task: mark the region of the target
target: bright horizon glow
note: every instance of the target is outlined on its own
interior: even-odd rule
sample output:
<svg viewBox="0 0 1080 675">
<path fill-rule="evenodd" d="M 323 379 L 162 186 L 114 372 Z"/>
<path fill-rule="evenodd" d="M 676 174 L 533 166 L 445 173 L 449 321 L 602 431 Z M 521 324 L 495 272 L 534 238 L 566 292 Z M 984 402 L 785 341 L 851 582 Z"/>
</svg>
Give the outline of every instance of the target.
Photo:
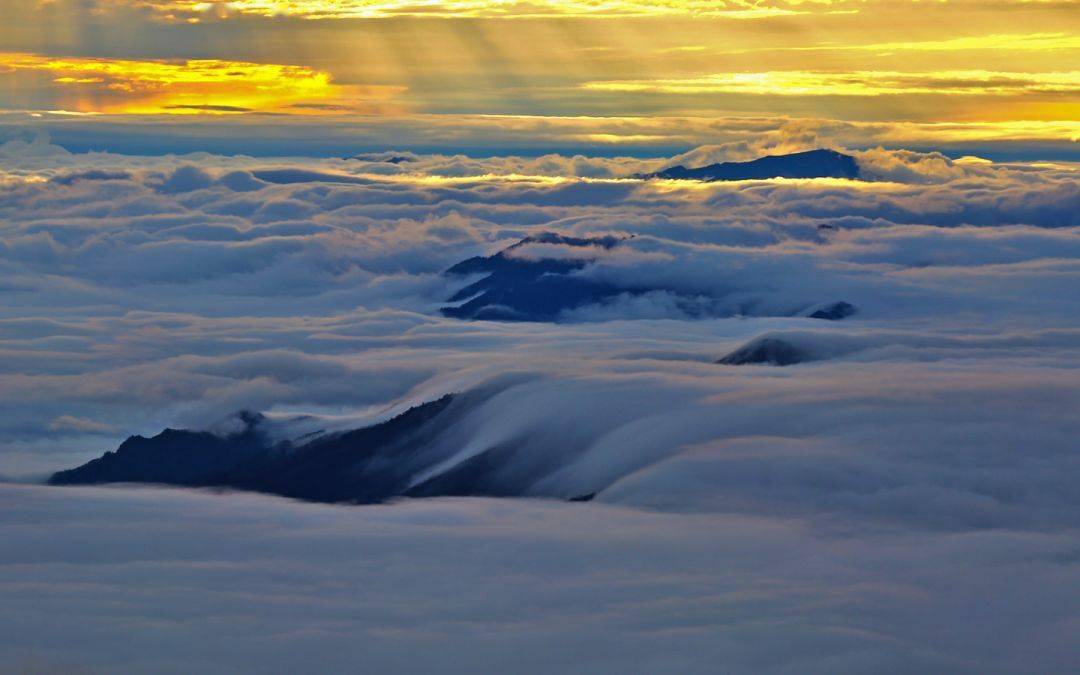
<svg viewBox="0 0 1080 675">
<path fill-rule="evenodd" d="M 0 553 L 0 673 L 148 673 L 608 674 L 1061 673 L 1080 663 L 1080 447 L 1080 0 L 0 0 Z"/>
<path fill-rule="evenodd" d="M 931 95 L 965 96 L 974 95 L 1010 95 L 1042 92 L 1071 94 L 1080 91 L 1080 71 L 1037 73 L 972 71 L 909 72 L 885 71 L 820 72 L 808 71 L 776 71 L 752 73 L 727 73 L 688 79 L 591 82 L 584 84 L 583 88 L 601 91 L 646 92 L 678 94 L 729 93 L 776 96 L 846 96 Z"/>
<path fill-rule="evenodd" d="M 528 19 L 548 17 L 632 18 L 680 15 L 742 19 L 754 19 L 807 13 L 802 4 L 829 6 L 833 0 L 790 0 L 763 4 L 746 0 L 663 0 L 656 2 L 637 0 L 393 0 L 113 0 L 108 4 L 150 9 L 163 19 L 216 20 L 241 15 L 265 17 L 296 17 L 313 20 L 342 19 L 367 19 L 403 16 L 457 18 L 495 18 Z"/>
<path fill-rule="evenodd" d="M 208 131 L 190 132 L 194 137 L 230 136 L 227 126 L 239 117 L 250 128 L 282 129 L 292 118 L 335 137 L 393 126 L 395 134 L 381 138 L 400 147 L 538 147 L 554 142 L 563 148 L 684 148 L 726 140 L 725 120 L 745 118 L 871 125 L 904 133 L 874 131 L 872 142 L 909 138 L 915 128 L 922 143 L 1035 141 L 1055 145 L 1058 159 L 1074 151 L 1080 105 L 1080 16 L 1065 2 L 1011 0 L 990 4 L 966 0 L 935 2 L 868 0 L 751 0 L 646 2 L 642 0 L 420 0 L 229 0 L 14 0 L 0 34 L 0 113 L 26 111 L 55 122 L 54 110 L 99 115 L 95 129 L 123 115 L 142 116 L 141 126 L 180 117 Z"/>
<path fill-rule="evenodd" d="M 131 7 L 149 10 L 163 20 L 220 20 L 244 15 L 268 18 L 295 17 L 314 20 L 391 18 L 400 16 L 454 18 L 529 19 L 559 17 L 604 19 L 666 17 L 674 16 L 735 19 L 762 19 L 819 13 L 854 14 L 879 6 L 887 6 L 888 0 L 223 0 L 98 0 L 101 7 Z M 1004 5 L 1049 4 L 1054 0 L 1002 0 Z M 938 0 L 943 4 L 973 6 L 978 0 Z M 916 8 L 921 0 L 904 0 Z"/>
</svg>

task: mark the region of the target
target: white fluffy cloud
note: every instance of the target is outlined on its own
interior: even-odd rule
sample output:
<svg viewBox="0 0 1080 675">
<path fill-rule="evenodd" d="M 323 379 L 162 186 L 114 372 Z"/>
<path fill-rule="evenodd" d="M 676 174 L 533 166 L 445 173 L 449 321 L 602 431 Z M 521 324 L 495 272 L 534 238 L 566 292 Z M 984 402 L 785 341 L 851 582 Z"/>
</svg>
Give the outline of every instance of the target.
<svg viewBox="0 0 1080 675">
<path fill-rule="evenodd" d="M 546 359 L 567 344 L 586 343 L 598 330 L 608 333 L 614 350 L 654 330 L 617 320 L 721 317 L 698 326 L 716 336 L 709 350 L 718 357 L 726 334 L 754 332 L 753 322 L 734 324 L 725 316 L 796 313 L 819 302 L 845 300 L 858 305 L 864 325 L 932 332 L 1015 326 L 1068 327 L 1075 323 L 1080 193 L 1071 168 L 955 163 L 940 156 L 881 150 L 860 154 L 879 182 L 761 181 L 695 187 L 582 177 L 573 163 L 594 167 L 585 172 L 624 176 L 638 169 L 621 160 L 491 158 L 486 160 L 410 155 L 412 161 L 388 165 L 379 155 L 358 160 L 264 160 L 207 156 L 150 158 L 52 153 L 42 140 L 38 152 L 10 162 L 0 197 L 0 265 L 5 273 L 1 347 L 9 357 L 0 380 L 12 413 L 4 416 L 7 442 L 37 448 L 43 438 L 77 433 L 79 425 L 52 423 L 67 416 L 106 428 L 146 432 L 168 423 L 208 423 L 230 406 L 343 408 L 392 402 L 438 372 L 448 376 L 481 361 L 491 372 L 528 367 L 547 373 Z M 656 287 L 655 293 L 620 297 L 572 311 L 561 326 L 471 325 L 438 317 L 437 308 L 456 288 L 440 272 L 465 257 L 498 249 L 528 234 L 549 230 L 580 235 L 635 235 L 614 249 L 589 251 L 599 259 L 581 273 L 628 287 Z M 23 462 L 54 469 L 62 462 L 28 450 L 14 454 Z M 584 363 L 606 363 L 607 351 L 583 352 Z M 664 349 L 680 350 L 679 338 L 664 336 Z"/>
<path fill-rule="evenodd" d="M 441 500 L 354 509 L 298 504 L 264 497 L 139 490 L 47 489 L 0 487 L 4 611 L 0 615 L 5 666 L 18 670 L 114 672 L 211 673 L 376 670 L 380 672 L 614 672 L 639 671 L 797 673 L 945 672 L 970 673 L 1057 672 L 1075 662 L 1076 542 L 1064 533 L 1007 531 L 957 532 L 856 531 L 799 516 L 716 514 L 667 514 L 615 507 L 529 501 Z"/>
<path fill-rule="evenodd" d="M 23 141 L 0 152 L 0 474 L 26 479 L 76 464 L 115 447 L 125 434 L 213 425 L 243 407 L 334 429 L 381 419 L 410 404 L 487 384 L 493 392 L 444 434 L 452 465 L 493 447 L 511 447 L 512 469 L 496 478 L 519 494 L 562 499 L 596 491 L 598 503 L 442 501 L 350 509 L 307 506 L 249 496 L 3 487 L 3 570 L 0 667 L 179 672 L 264 668 L 338 670 L 365 660 L 378 670 L 414 670 L 456 659 L 462 670 L 707 671 L 722 663 L 735 672 L 1054 671 L 1073 661 L 1080 508 L 1073 485 L 1080 390 L 1080 189 L 1073 166 L 955 162 L 936 154 L 868 149 L 857 157 L 874 182 L 776 180 L 704 185 L 628 180 L 659 163 L 632 159 L 408 156 L 411 161 L 283 159 L 74 155 Z M 583 275 L 627 288 L 654 288 L 574 309 L 558 323 L 513 324 L 447 320 L 437 310 L 463 283 L 441 275 L 450 265 L 543 231 L 626 237 L 620 247 L 589 249 Z M 813 350 L 820 360 L 787 368 L 717 365 L 715 359 L 764 334 Z M 858 306 L 858 315 L 836 324 L 798 317 L 809 306 L 842 300 Z M 743 158 L 739 154 L 803 147 L 704 148 L 678 161 Z M 540 244 L 525 255 L 580 257 L 581 251 Z"/>
</svg>

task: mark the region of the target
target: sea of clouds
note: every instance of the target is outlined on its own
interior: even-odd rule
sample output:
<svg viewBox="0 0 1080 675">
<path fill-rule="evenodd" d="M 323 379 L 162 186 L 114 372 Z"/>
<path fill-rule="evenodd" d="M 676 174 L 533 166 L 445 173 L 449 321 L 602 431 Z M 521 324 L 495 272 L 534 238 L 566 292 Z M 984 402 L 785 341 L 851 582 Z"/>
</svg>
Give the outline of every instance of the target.
<svg viewBox="0 0 1080 675">
<path fill-rule="evenodd" d="M 1080 182 L 1075 164 L 1003 164 L 878 148 L 854 153 L 868 181 L 776 180 L 701 185 L 629 179 L 668 162 L 630 158 L 457 156 L 396 153 L 341 159 L 71 154 L 41 139 L 0 144 L 0 473 L 18 484 L 1 485 L 0 668 L 106 672 L 369 671 L 554 672 L 1065 672 L 1080 659 L 1074 636 L 1080 628 L 1080 454 Z M 479 388 L 490 392 L 441 441 L 460 447 L 455 463 L 495 447 L 513 447 L 518 459 L 499 478 L 515 495 L 560 499 L 597 492 L 589 505 L 546 499 L 412 501 L 374 507 L 319 507 L 264 497 L 138 488 L 48 489 L 33 482 L 113 449 L 125 436 L 173 427 L 225 429 L 238 409 L 266 411 L 283 432 L 357 427 L 442 395 Z M 437 310 L 466 282 L 441 274 L 454 263 L 546 232 L 627 237 L 579 273 L 618 285 L 663 289 L 570 310 L 556 323 L 469 322 L 445 318 Z M 778 337 L 817 355 L 816 361 L 789 367 L 717 365 L 715 360 L 761 335 Z M 860 310 L 840 323 L 798 317 L 807 307 L 839 300 Z M 740 156 L 746 149 L 716 146 L 671 160 L 697 164 Z M 521 251 L 532 257 L 580 256 L 581 252 L 548 245 Z"/>
</svg>

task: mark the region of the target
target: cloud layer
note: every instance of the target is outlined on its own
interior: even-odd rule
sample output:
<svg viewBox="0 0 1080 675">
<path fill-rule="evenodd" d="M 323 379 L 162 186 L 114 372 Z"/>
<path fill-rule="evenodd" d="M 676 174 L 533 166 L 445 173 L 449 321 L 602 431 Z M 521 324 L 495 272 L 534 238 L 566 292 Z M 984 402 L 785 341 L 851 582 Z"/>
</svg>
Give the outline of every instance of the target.
<svg viewBox="0 0 1080 675">
<path fill-rule="evenodd" d="M 250 496 L 218 496 L 142 490 L 102 491 L 3 487 L 0 521 L 9 544 L 0 554 L 5 610 L 0 615 L 6 666 L 49 671 L 205 673 L 367 670 L 464 672 L 512 670 L 523 673 L 652 671 L 792 673 L 947 671 L 961 673 L 1057 672 L 1075 663 L 1076 541 L 1060 533 L 994 531 L 974 533 L 844 532 L 797 517 L 665 514 L 603 506 L 536 502 L 434 501 L 355 509 L 309 506 Z"/>
<path fill-rule="evenodd" d="M 167 426 L 215 429 L 241 408 L 266 411 L 284 433 L 356 427 L 445 394 L 486 386 L 491 393 L 442 435 L 446 470 L 496 448 L 506 456 L 491 481 L 529 496 L 561 499 L 597 491 L 595 503 L 440 501 L 360 509 L 316 507 L 241 495 L 4 486 L 3 521 L 3 667 L 173 672 L 347 667 L 359 660 L 393 672 L 453 661 L 463 670 L 612 671 L 636 668 L 706 673 L 720 663 L 737 672 L 1050 672 L 1074 662 L 1080 507 L 1074 487 L 1080 382 L 1080 190 L 1073 165 L 953 161 L 941 155 L 878 149 L 854 153 L 869 180 L 775 180 L 709 184 L 628 179 L 669 164 L 697 165 L 811 143 L 818 137 L 793 134 L 752 143 L 720 143 L 668 160 L 560 156 L 483 158 L 396 153 L 352 159 L 74 155 L 41 140 L 0 145 L 0 474 L 24 480 L 98 456 L 131 433 L 152 434 Z M 618 247 L 592 249 L 580 274 L 605 283 L 656 289 L 578 308 L 544 324 L 454 321 L 437 310 L 468 281 L 442 275 L 452 264 L 548 231 L 624 238 Z M 817 360 L 786 367 L 718 365 L 715 360 L 761 335 L 794 343 Z M 858 314 L 835 324 L 803 317 L 808 308 L 840 300 L 858 306 Z M 549 244 L 522 248 L 527 258 L 580 258 L 580 251 Z"/>
<path fill-rule="evenodd" d="M 102 429 L 150 432 L 166 424 L 231 413 L 230 406 L 375 405 L 403 396 L 436 374 L 459 372 L 483 362 L 491 372 L 506 368 L 546 371 L 563 346 L 549 346 L 551 329 L 568 342 L 586 344 L 602 329 L 618 354 L 622 339 L 641 344 L 655 330 L 658 350 L 686 349 L 659 324 L 624 326 L 621 321 L 714 317 L 694 329 L 716 336 L 707 356 L 719 357 L 728 343 L 757 331 L 754 323 L 723 321 L 726 316 L 793 315 L 822 302 L 849 301 L 860 308 L 861 326 L 931 332 L 1072 328 L 1078 315 L 1075 292 L 1080 196 L 1072 168 L 953 162 L 941 156 L 882 150 L 857 153 L 861 168 L 877 181 L 761 181 L 708 185 L 620 178 L 664 165 L 658 161 L 564 157 L 474 159 L 457 156 L 407 156 L 409 163 L 359 160 L 264 160 L 202 156 L 161 159 L 69 154 L 40 142 L 3 146 L 11 155 L 0 200 L 4 226 L 0 258 L 5 274 L 4 350 L 11 356 L 1 385 L 12 394 L 4 435 L 32 444 L 76 428 L 68 418 L 88 419 Z M 659 289 L 645 295 L 617 297 L 567 315 L 559 328 L 475 325 L 439 318 L 436 309 L 465 282 L 441 276 L 450 265 L 545 230 L 581 235 L 635 235 L 578 273 L 608 284 Z M 714 147 L 670 160 L 694 165 L 740 154 L 742 148 Z M 611 358 L 606 350 L 588 354 L 590 363 Z"/>
</svg>

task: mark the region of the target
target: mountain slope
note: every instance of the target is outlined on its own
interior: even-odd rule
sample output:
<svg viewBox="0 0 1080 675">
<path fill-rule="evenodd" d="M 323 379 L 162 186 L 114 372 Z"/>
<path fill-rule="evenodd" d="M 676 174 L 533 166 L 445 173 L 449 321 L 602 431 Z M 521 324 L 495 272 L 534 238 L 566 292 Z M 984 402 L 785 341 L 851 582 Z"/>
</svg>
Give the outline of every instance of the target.
<svg viewBox="0 0 1080 675">
<path fill-rule="evenodd" d="M 455 292 L 439 310 L 446 317 L 468 320 L 556 322 L 565 318 L 566 313 L 591 305 L 601 305 L 615 301 L 620 297 L 631 298 L 657 292 L 666 294 L 672 304 L 688 317 L 729 316 L 736 312 L 735 308 L 712 304 L 713 296 L 689 293 L 682 289 L 661 283 L 618 283 L 603 281 L 587 272 L 590 266 L 602 263 L 605 255 L 618 247 L 630 247 L 633 237 L 574 237 L 552 232 L 546 232 L 525 238 L 493 255 L 472 257 L 450 267 L 444 274 L 449 277 L 483 276 Z M 817 304 L 793 314 L 815 319 L 838 321 L 857 313 L 856 307 L 843 301 Z M 739 307 L 738 313 L 751 313 L 746 307 Z"/>
<path fill-rule="evenodd" d="M 620 244 L 622 239 L 616 237 L 580 238 L 548 232 L 526 238 L 492 256 L 471 258 L 455 265 L 445 272 L 450 276 L 482 274 L 486 276 L 458 291 L 447 302 L 452 303 L 440 309 L 445 316 L 462 319 L 516 321 L 555 321 L 563 311 L 598 302 L 616 295 L 633 290 L 602 283 L 574 274 L 595 260 L 592 251 L 608 250 Z M 530 245 L 544 245 L 575 254 L 571 257 L 535 257 L 523 255 L 523 249 Z"/>
<path fill-rule="evenodd" d="M 49 480 L 50 485 L 67 485 L 127 482 L 158 483 L 191 486 L 206 485 L 208 476 L 225 475 L 236 467 L 266 455 L 271 449 L 270 443 L 259 429 L 263 416 L 241 413 L 242 431 L 226 436 L 221 436 L 208 432 L 167 429 L 152 438 L 133 436 L 124 441 L 116 450 L 76 468 L 55 473 Z"/>
<path fill-rule="evenodd" d="M 76 485 L 130 482 L 156 483 L 192 487 L 221 487 L 269 493 L 311 501 L 373 503 L 403 494 L 414 474 L 445 459 L 433 439 L 453 420 L 454 394 L 412 408 L 387 421 L 364 428 L 320 437 L 301 443 L 275 442 L 262 430 L 263 418 L 257 415 L 244 415 L 245 429 L 229 435 L 168 429 L 153 438 L 131 437 L 116 450 L 79 467 L 55 473 L 48 482 L 54 485 Z"/>
</svg>

